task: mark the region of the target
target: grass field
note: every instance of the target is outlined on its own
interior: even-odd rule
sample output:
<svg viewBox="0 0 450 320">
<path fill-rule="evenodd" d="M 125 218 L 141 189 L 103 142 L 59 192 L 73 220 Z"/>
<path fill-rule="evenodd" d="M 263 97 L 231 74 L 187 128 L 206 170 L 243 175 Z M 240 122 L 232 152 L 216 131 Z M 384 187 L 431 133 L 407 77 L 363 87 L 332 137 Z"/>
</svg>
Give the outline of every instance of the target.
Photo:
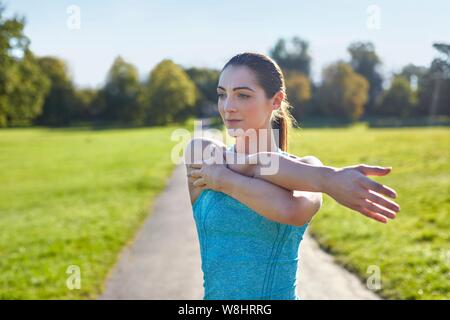
<svg viewBox="0 0 450 320">
<path fill-rule="evenodd" d="M 406 299 L 450 299 L 450 128 L 427 128 L 373 129 L 360 125 L 349 128 L 295 130 L 291 136 L 289 152 L 299 155 L 314 155 L 320 158 L 324 164 L 339 167 L 361 163 L 393 167 L 391 174 L 384 177 L 375 177 L 375 180 L 394 188 L 398 194 L 397 202 L 402 208 L 396 219 L 384 225 L 368 219 L 357 213 L 339 205 L 328 196 L 324 196 L 324 205 L 311 224 L 311 231 L 325 249 L 332 252 L 342 264 L 365 280 L 373 274 L 369 266 L 378 266 L 381 273 L 381 290 L 376 292 L 387 298 Z"/>
<path fill-rule="evenodd" d="M 123 246 L 130 240 L 148 213 L 154 196 L 162 190 L 173 167 L 170 157 L 171 146 L 177 143 L 170 140 L 170 134 L 175 127 L 168 128 L 107 130 L 53 129 L 0 129 L 0 299 L 73 299 L 94 298 L 99 294 L 104 280 Z M 71 274 L 65 274 L 70 265 L 79 266 L 81 274 L 81 290 L 69 290 L 65 282 Z"/>
</svg>

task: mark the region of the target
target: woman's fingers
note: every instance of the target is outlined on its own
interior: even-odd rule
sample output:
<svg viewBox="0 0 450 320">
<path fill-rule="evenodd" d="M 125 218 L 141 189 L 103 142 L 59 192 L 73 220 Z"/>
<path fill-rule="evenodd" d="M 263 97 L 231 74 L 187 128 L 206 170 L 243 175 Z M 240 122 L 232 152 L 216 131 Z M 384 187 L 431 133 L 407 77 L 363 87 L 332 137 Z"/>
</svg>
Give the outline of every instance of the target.
<svg viewBox="0 0 450 320">
<path fill-rule="evenodd" d="M 390 210 L 383 207 L 377 205 L 367 200 L 363 200 L 366 202 L 361 206 L 364 207 L 370 211 L 377 214 L 380 214 L 387 217 L 391 219 L 394 219 L 396 216 L 395 212 L 391 211 Z"/>
<path fill-rule="evenodd" d="M 377 213 L 371 211 L 366 208 L 362 208 L 358 211 L 362 213 L 366 216 L 375 220 L 382 223 L 387 223 L 387 221 L 388 221 L 386 217 Z"/>
<path fill-rule="evenodd" d="M 371 166 L 363 164 L 356 167 L 357 170 L 366 175 L 383 176 L 389 173 L 391 173 L 390 172 L 392 168 L 390 167 Z"/>
<path fill-rule="evenodd" d="M 197 180 L 193 182 L 193 186 L 196 187 L 201 187 L 205 185 L 206 184 L 204 179 L 202 178 L 201 178 L 197 179 Z"/>
<path fill-rule="evenodd" d="M 374 181 L 366 177 L 363 178 L 366 178 L 362 180 L 362 185 L 364 188 L 372 190 L 380 194 L 383 194 L 390 197 L 395 198 L 396 198 L 397 194 L 396 194 L 395 190 L 391 189 L 391 188 Z"/>
<path fill-rule="evenodd" d="M 382 206 L 386 208 L 395 212 L 399 212 L 400 210 L 400 206 L 396 203 L 381 196 L 381 195 L 371 192 L 368 190 L 366 198 L 372 202 Z"/>
<path fill-rule="evenodd" d="M 201 170 L 192 170 L 188 173 L 188 177 L 194 178 L 198 178 L 202 177 Z"/>
</svg>

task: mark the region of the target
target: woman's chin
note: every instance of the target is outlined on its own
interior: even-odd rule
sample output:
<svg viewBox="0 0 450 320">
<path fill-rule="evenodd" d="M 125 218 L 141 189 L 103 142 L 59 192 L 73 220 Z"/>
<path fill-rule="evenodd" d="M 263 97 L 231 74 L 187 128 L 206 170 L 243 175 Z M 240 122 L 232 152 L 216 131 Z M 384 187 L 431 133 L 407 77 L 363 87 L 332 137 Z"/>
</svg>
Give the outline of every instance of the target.
<svg viewBox="0 0 450 320">
<path fill-rule="evenodd" d="M 227 127 L 227 132 L 230 136 L 235 137 L 236 137 L 244 135 L 244 130 L 242 128 L 234 127 Z"/>
</svg>

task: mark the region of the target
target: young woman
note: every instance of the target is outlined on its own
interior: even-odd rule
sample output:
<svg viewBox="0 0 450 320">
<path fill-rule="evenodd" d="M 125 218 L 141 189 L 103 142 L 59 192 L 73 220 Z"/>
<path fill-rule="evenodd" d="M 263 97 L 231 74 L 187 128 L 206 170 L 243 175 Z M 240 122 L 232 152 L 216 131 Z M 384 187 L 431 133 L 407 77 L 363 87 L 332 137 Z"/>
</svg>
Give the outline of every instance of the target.
<svg viewBox="0 0 450 320">
<path fill-rule="evenodd" d="M 228 131 L 236 140 L 236 144 L 227 148 L 222 142 L 209 139 L 194 139 L 189 143 L 185 153 L 190 196 L 200 245 L 204 278 L 204 299 L 299 299 L 296 290 L 296 277 L 299 246 L 308 225 L 322 205 L 322 193 L 328 194 L 339 203 L 383 223 L 394 218 L 400 208 L 396 203 L 383 196 L 396 197 L 395 191 L 368 178 L 367 175 L 387 175 L 391 168 L 362 165 L 339 168 L 325 166 L 314 156 L 300 158 L 287 153 L 287 135 L 291 122 L 282 72 L 276 62 L 263 54 L 243 53 L 233 57 L 222 69 L 217 89 L 219 111 Z M 276 170 L 268 174 L 263 172 L 270 164 L 276 164 Z M 216 153 L 209 153 L 215 162 L 208 162 L 205 155 L 208 148 Z M 240 156 L 246 163 L 237 162 L 235 156 Z M 277 140 L 273 132 L 279 132 Z M 257 132 L 253 136 L 246 132 Z M 217 154 L 223 162 L 217 161 Z"/>
</svg>

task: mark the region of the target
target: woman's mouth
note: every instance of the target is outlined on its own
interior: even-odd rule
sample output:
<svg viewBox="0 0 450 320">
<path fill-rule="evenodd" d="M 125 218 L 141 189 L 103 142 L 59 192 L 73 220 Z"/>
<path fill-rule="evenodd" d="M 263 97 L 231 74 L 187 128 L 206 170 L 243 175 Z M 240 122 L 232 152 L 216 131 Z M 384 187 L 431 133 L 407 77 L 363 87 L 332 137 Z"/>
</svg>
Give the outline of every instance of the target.
<svg viewBox="0 0 450 320">
<path fill-rule="evenodd" d="M 229 125 L 234 124 L 236 124 L 240 122 L 241 121 L 243 120 L 226 120 L 227 124 L 231 124 Z"/>
</svg>

